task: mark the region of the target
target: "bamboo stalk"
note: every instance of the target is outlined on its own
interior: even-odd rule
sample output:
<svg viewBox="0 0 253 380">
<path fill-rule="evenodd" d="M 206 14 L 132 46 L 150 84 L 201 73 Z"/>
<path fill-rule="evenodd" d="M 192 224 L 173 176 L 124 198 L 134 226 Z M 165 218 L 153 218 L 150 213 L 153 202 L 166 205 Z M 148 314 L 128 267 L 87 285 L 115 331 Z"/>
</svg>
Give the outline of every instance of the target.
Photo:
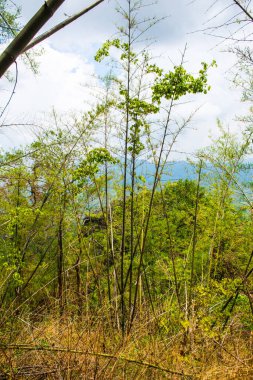
<svg viewBox="0 0 253 380">
<path fill-rule="evenodd" d="M 30 20 L 20 32 L 8 46 L 0 56 L 0 78 L 3 76 L 12 63 L 16 61 L 17 57 L 22 53 L 25 48 L 37 33 L 44 25 L 54 14 L 59 7 L 63 4 L 65 0 L 47 0 L 41 7 Z"/>
</svg>

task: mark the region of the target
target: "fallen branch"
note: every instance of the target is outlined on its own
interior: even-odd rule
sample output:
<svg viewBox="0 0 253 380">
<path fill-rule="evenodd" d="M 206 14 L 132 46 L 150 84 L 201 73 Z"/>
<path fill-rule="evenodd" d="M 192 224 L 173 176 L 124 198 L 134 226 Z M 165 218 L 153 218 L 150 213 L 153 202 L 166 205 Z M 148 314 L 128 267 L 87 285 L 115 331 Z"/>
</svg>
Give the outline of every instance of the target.
<svg viewBox="0 0 253 380">
<path fill-rule="evenodd" d="M 193 379 L 193 376 L 185 373 L 181 372 L 174 371 L 164 367 L 160 366 L 159 365 L 136 359 L 129 358 L 122 355 L 118 355 L 103 353 L 92 352 L 59 347 L 51 347 L 37 346 L 22 344 L 0 344 L 0 349 L 5 350 L 13 350 L 36 351 L 59 352 L 67 353 L 92 356 L 106 358 L 110 359 L 121 360 L 131 363 L 137 364 L 148 368 L 152 368 L 160 371 L 183 377 L 185 379 Z"/>
</svg>

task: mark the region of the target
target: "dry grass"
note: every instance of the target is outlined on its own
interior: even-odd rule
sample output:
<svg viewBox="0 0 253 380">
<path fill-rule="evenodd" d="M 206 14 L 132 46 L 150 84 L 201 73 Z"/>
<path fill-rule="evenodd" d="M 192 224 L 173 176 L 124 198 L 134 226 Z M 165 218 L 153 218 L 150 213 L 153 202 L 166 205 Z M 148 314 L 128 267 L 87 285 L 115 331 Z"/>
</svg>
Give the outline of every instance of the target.
<svg viewBox="0 0 253 380">
<path fill-rule="evenodd" d="M 118 380 L 123 380 L 197 379 L 207 380 L 238 379 L 253 379 L 253 338 L 252 334 L 229 329 L 227 333 L 218 338 L 210 337 L 200 331 L 193 331 L 186 344 L 184 331 L 178 333 L 171 336 L 158 330 L 154 321 L 143 320 L 134 326 L 131 334 L 122 339 L 121 334 L 104 316 L 95 320 L 90 319 L 82 320 L 69 317 L 61 318 L 48 318 L 38 322 L 31 322 L 19 316 L 9 332 L 5 332 L 1 340 L 2 344 L 0 360 L 0 379 L 59 379 L 73 380 L 77 379 Z"/>
</svg>

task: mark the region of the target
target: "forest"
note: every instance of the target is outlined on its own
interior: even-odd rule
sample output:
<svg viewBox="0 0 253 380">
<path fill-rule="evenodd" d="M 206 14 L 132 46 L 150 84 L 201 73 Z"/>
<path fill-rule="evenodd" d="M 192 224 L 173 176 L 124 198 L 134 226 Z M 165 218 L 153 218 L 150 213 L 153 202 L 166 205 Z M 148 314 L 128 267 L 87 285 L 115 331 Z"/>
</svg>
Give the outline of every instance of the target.
<svg viewBox="0 0 253 380">
<path fill-rule="evenodd" d="M 159 21 L 159 5 L 157 17 L 144 17 L 142 12 L 150 4 L 143 0 L 123 0 L 116 3 L 121 22 L 112 38 L 105 41 L 94 53 L 94 62 L 106 72 L 99 80 L 99 95 L 91 108 L 80 115 L 62 116 L 53 110 L 49 124 L 38 129 L 31 142 L 19 147 L 0 150 L 0 379 L 95 379 L 99 380 L 176 379 L 253 379 L 253 197 L 253 179 L 252 74 L 251 25 L 253 18 L 249 0 L 232 0 L 227 2 L 235 7 L 232 21 L 244 34 L 244 40 L 235 33 L 223 38 L 237 41 L 229 50 L 236 59 L 236 74 L 232 85 L 240 89 L 242 101 L 248 104 L 248 113 L 237 120 L 242 125 L 240 135 L 230 132 L 222 120 L 217 120 L 219 134 L 208 147 L 204 147 L 185 159 L 191 171 L 191 177 L 173 178 L 173 153 L 178 140 L 194 119 L 195 111 L 177 121 L 175 113 L 188 98 L 205 97 L 211 90 L 208 77 L 217 67 L 216 61 L 200 62 L 193 74 L 186 69 L 186 49 L 182 51 L 181 60 L 176 64 L 160 67 L 145 36 Z M 23 10 L 12 6 L 12 2 L 0 0 L 0 37 L 5 47 L 23 31 L 18 22 L 18 15 Z M 16 85 L 6 69 L 31 47 L 39 28 L 27 39 L 11 61 L 11 44 L 0 58 L 0 74 Z M 25 58 L 26 65 L 33 71 L 38 56 L 32 52 Z M 8 106 L 1 103 L 1 119 Z M 223 34 L 224 29 L 222 25 L 216 28 Z M 49 0 L 50 4 L 63 2 Z M 116 5 L 108 2 L 107 7 Z"/>
</svg>

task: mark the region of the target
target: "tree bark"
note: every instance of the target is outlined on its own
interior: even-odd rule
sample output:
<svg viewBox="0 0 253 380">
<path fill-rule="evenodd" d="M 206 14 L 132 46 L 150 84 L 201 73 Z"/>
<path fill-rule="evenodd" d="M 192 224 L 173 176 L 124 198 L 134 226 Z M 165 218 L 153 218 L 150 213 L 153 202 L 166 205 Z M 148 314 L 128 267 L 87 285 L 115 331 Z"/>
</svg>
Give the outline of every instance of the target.
<svg viewBox="0 0 253 380">
<path fill-rule="evenodd" d="M 57 9 L 63 4 L 65 0 L 47 0 L 20 32 L 14 39 L 0 56 L 0 79 L 7 70 L 16 59 L 30 42 L 37 33 L 44 25 L 54 14 Z"/>
</svg>

